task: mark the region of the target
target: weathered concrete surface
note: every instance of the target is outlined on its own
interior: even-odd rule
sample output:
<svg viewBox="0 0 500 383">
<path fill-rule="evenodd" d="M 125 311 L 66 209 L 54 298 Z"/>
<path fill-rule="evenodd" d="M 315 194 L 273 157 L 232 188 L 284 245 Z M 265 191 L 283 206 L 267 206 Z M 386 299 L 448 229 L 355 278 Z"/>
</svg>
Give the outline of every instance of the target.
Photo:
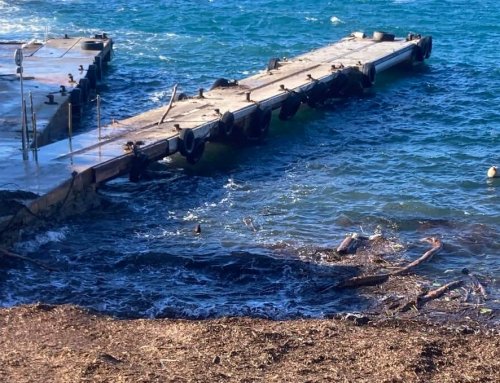
<svg viewBox="0 0 500 383">
<path fill-rule="evenodd" d="M 30 100 L 29 95 L 31 91 L 39 138 L 37 142 L 40 146 L 60 137 L 62 131 L 66 131 L 68 124 L 68 102 L 74 89 L 80 89 L 84 83 L 93 83 L 94 72 L 98 66 L 98 76 L 111 57 L 112 40 L 101 35 L 96 38 L 73 38 L 51 39 L 44 43 L 0 42 L 0 136 L 3 141 L 8 140 L 8 144 L 2 144 L 2 151 L 7 150 L 13 154 L 21 148 L 21 92 L 20 79 L 14 59 L 16 49 L 22 49 L 24 54 L 23 67 L 23 80 L 24 94 L 27 104 L 28 123 L 31 141 L 33 140 L 31 118 Z M 86 94 L 87 97 L 92 91 L 91 85 Z M 79 99 L 82 104 L 87 101 Z M 48 96 L 54 97 L 52 102 Z"/>
</svg>

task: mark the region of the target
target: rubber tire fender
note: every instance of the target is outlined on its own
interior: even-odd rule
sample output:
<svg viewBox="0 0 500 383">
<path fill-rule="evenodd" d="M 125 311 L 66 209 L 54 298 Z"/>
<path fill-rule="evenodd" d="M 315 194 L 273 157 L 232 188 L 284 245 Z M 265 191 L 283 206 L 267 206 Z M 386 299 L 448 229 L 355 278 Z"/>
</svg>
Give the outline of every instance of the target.
<svg viewBox="0 0 500 383">
<path fill-rule="evenodd" d="M 102 81 L 102 69 L 103 67 L 102 62 L 102 58 L 99 56 L 95 56 L 94 60 L 94 64 L 96 67 L 96 79 L 100 81 L 101 79 Z"/>
<path fill-rule="evenodd" d="M 192 153 L 186 156 L 186 158 L 187 162 L 193 165 L 197 163 L 202 157 L 204 152 L 205 146 L 205 142 L 204 140 L 200 138 L 196 138 L 195 141 L 194 149 Z"/>
<path fill-rule="evenodd" d="M 254 111 L 245 122 L 243 128 L 243 132 L 244 136 L 247 141 L 258 141 L 262 139 L 267 135 L 270 125 L 272 114 L 271 109 L 262 109 L 259 105 Z"/>
<path fill-rule="evenodd" d="M 416 44 L 412 46 L 412 56 L 411 61 L 414 62 L 423 62 L 424 60 L 424 54 L 421 46 Z"/>
<path fill-rule="evenodd" d="M 274 70 L 279 68 L 279 64 L 280 60 L 279 58 L 271 58 L 268 63 L 267 68 L 268 71 Z"/>
<path fill-rule="evenodd" d="M 387 41 L 394 41 L 395 39 L 395 35 L 390 33 L 378 31 L 375 31 L 373 34 L 373 40 L 378 42 Z"/>
<path fill-rule="evenodd" d="M 432 37 L 430 36 L 426 36 L 422 38 L 421 38 L 417 45 L 421 49 L 422 53 L 422 60 L 430 58 L 432 50 Z"/>
<path fill-rule="evenodd" d="M 376 73 L 376 69 L 374 64 L 372 63 L 367 63 L 362 66 L 361 72 L 363 73 L 363 79 L 362 83 L 365 88 L 367 88 L 371 87 L 375 83 Z"/>
<path fill-rule="evenodd" d="M 77 87 L 72 90 L 70 94 L 70 100 L 72 108 L 72 113 L 77 116 L 81 116 L 82 112 L 83 105 L 82 100 L 82 91 L 81 89 Z"/>
<path fill-rule="evenodd" d="M 427 49 L 425 53 L 425 59 L 429 59 L 431 55 L 432 51 L 432 36 L 427 36 L 423 38 L 426 39 L 427 39 Z"/>
<path fill-rule="evenodd" d="M 328 95 L 329 98 L 337 98 L 342 97 L 340 93 L 340 92 L 347 84 L 349 80 L 348 76 L 345 73 L 341 72 L 337 72 L 328 85 L 329 86 Z"/>
<path fill-rule="evenodd" d="M 91 89 L 96 89 L 97 87 L 97 69 L 95 64 L 90 64 L 92 65 L 89 65 L 86 77 L 87 77 L 89 81 L 89 85 Z"/>
<path fill-rule="evenodd" d="M 279 119 L 284 121 L 292 118 L 296 114 L 300 107 L 302 103 L 302 98 L 300 94 L 293 92 L 292 91 L 282 103 L 279 114 Z"/>
<path fill-rule="evenodd" d="M 102 51 L 104 47 L 104 43 L 101 41 L 95 41 L 87 40 L 89 41 L 85 41 L 81 42 L 80 47 L 83 50 L 89 50 L 98 51 Z"/>
<path fill-rule="evenodd" d="M 82 104 L 82 91 L 79 87 L 72 89 L 70 96 L 70 101 L 72 105 L 72 106 L 76 106 L 80 107 Z"/>
<path fill-rule="evenodd" d="M 192 155 L 195 150 L 196 146 L 196 139 L 194 133 L 191 129 L 187 128 L 181 130 L 179 134 L 178 149 L 181 154 L 186 157 Z"/>
<path fill-rule="evenodd" d="M 180 94 L 176 94 L 175 98 L 174 96 L 174 101 L 180 101 L 185 100 L 189 98 L 187 94 L 183 93 L 178 93 Z"/>
<path fill-rule="evenodd" d="M 314 108 L 319 104 L 323 102 L 327 99 L 328 95 L 328 87 L 325 83 L 321 82 L 316 82 L 313 86 L 307 93 L 307 104 L 312 108 Z"/>
<path fill-rule="evenodd" d="M 81 78 L 79 81 L 78 89 L 79 87 L 81 91 L 81 96 L 82 104 L 84 104 L 88 102 L 90 93 L 89 90 L 90 90 L 89 79 L 87 78 Z"/>
<path fill-rule="evenodd" d="M 232 136 L 234 132 L 234 128 L 235 118 L 233 113 L 228 111 L 226 111 L 222 116 L 220 120 L 219 121 L 219 132 L 222 137 L 224 137 L 228 138 Z"/>
<path fill-rule="evenodd" d="M 210 89 L 211 90 L 219 88 L 224 88 L 236 86 L 238 84 L 234 81 L 229 81 L 228 79 L 222 78 L 218 78 L 213 84 Z"/>
<path fill-rule="evenodd" d="M 340 91 L 340 95 L 343 97 L 359 96 L 363 94 L 363 87 L 362 83 L 363 79 L 363 74 L 359 70 L 349 67 L 342 70 L 342 73 L 347 77 L 347 81 Z"/>
</svg>

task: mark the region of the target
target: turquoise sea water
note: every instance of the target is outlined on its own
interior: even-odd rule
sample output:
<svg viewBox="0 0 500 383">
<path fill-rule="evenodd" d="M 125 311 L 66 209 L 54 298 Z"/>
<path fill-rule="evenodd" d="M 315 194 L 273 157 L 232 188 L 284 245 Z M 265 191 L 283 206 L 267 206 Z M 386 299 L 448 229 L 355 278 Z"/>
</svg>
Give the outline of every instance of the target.
<svg viewBox="0 0 500 383">
<path fill-rule="evenodd" d="M 0 304 L 4 306 L 37 301 L 78 304 L 123 316 L 183 316 L 254 315 L 274 317 L 321 316 L 338 311 L 364 309 L 369 303 L 355 292 L 320 291 L 349 271 L 301 257 L 303 248 L 334 247 L 350 232 L 381 233 L 406 245 L 402 257 L 414 259 L 427 249 L 418 240 L 429 235 L 441 236 L 445 249 L 431 262 L 418 271 L 439 284 L 461 277 L 460 269 L 467 267 L 487 284 L 491 306 L 498 307 L 500 264 L 500 180 L 486 180 L 486 170 L 492 165 L 500 165 L 500 54 L 498 48 L 500 9 L 498 1 L 296 1 L 292 0 L 194 1 L 0 1 L 0 40 L 43 38 L 47 27 L 50 35 L 89 35 L 104 31 L 115 39 L 115 55 L 101 90 L 104 119 L 120 119 L 167 103 L 174 83 L 189 94 L 210 86 L 217 77 L 241 78 L 263 69 L 270 57 L 293 56 L 335 41 L 354 31 L 386 30 L 405 37 L 409 31 L 434 36 L 433 56 L 423 66 L 410 71 L 400 69 L 380 76 L 373 91 L 365 97 L 315 109 L 303 109 L 293 120 L 285 123 L 273 118 L 271 134 L 263 145 L 238 148 L 212 144 L 201 163 L 194 168 L 176 157 L 163 178 L 134 185 L 123 179 L 114 181 L 100 191 L 106 201 L 102 210 L 55 225 L 48 231 L 28 234 L 16 250 L 62 269 L 50 274 L 31 265 L 14 265 L 0 273 Z M 192 228 L 200 222 L 203 234 L 194 237 Z M 94 128 L 92 118 L 83 121 L 83 128 Z"/>
</svg>

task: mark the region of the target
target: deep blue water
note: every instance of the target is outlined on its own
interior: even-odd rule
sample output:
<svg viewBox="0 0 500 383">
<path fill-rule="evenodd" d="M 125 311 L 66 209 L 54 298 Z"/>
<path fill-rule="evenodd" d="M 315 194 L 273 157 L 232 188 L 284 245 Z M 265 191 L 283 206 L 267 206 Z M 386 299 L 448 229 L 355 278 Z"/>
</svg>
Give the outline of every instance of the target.
<svg viewBox="0 0 500 383">
<path fill-rule="evenodd" d="M 101 90 L 104 119 L 120 119 L 167 103 L 173 84 L 178 83 L 183 92 L 194 93 L 201 87 L 208 88 L 217 77 L 240 78 L 264 69 L 270 57 L 293 56 L 342 38 L 353 31 L 386 30 L 405 37 L 409 31 L 434 36 L 433 55 L 424 66 L 410 70 L 396 70 L 378 77 L 374 90 L 365 97 L 315 109 L 303 109 L 290 123 L 273 119 L 271 134 L 263 145 L 240 148 L 212 144 L 196 168 L 175 157 L 163 178 L 132 185 L 125 179 L 114 180 L 100 191 L 106 202 L 101 210 L 54 225 L 51 230 L 27 235 L 16 250 L 62 269 L 50 274 L 31 265 L 15 265 L 0 271 L 0 306 L 38 301 L 79 304 L 109 313 L 126 316 L 181 316 L 256 315 L 276 318 L 326 315 L 338 311 L 363 309 L 370 303 L 356 292 L 321 291 L 352 271 L 302 257 L 300 248 L 335 247 L 348 232 L 381 232 L 407 247 L 402 256 L 411 260 L 426 250 L 418 241 L 427 235 L 440 235 L 445 245 L 443 252 L 419 271 L 431 280 L 440 283 L 460 277 L 460 270 L 466 267 L 486 281 L 491 306 L 499 307 L 500 241 L 500 180 L 486 180 L 486 170 L 492 165 L 500 165 L 500 54 L 498 48 L 500 9 L 498 1 L 297 1 L 291 0 L 135 1 L 0 1 L 0 40 L 43 38 L 47 27 L 50 35 L 86 35 L 106 31 L 115 39 L 115 55 Z M 200 222 L 203 234 L 194 236 L 193 227 Z M 93 128 L 93 118 L 87 119 L 83 127 Z"/>
</svg>

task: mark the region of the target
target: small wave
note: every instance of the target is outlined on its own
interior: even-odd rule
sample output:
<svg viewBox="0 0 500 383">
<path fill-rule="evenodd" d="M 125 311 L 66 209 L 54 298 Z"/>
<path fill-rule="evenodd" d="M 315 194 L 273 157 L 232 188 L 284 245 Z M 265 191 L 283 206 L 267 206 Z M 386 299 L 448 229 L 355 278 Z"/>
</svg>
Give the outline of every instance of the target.
<svg viewBox="0 0 500 383">
<path fill-rule="evenodd" d="M 49 243 L 60 242 L 65 241 L 66 237 L 69 230 L 68 227 L 64 227 L 57 230 L 51 230 L 41 234 L 36 235 L 34 239 L 22 242 L 16 244 L 15 250 L 19 252 L 33 252 L 37 251 L 40 247 Z"/>
<path fill-rule="evenodd" d="M 332 16 L 330 19 L 331 23 L 335 25 L 345 24 L 346 23 L 339 18 L 335 16 Z"/>
<path fill-rule="evenodd" d="M 197 215 L 193 212 L 191 211 L 187 213 L 183 218 L 184 221 L 193 221 L 198 219 L 198 215 Z"/>
</svg>

